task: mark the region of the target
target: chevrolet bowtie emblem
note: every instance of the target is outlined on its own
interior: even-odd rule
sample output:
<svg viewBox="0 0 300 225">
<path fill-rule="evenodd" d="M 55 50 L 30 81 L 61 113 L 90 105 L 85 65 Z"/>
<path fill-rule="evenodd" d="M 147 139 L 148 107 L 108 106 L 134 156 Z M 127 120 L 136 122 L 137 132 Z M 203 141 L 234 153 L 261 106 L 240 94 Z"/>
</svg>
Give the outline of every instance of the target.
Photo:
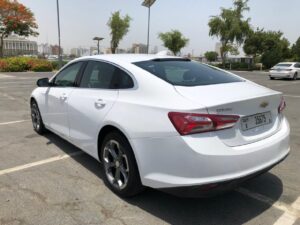
<svg viewBox="0 0 300 225">
<path fill-rule="evenodd" d="M 265 108 L 270 104 L 267 102 L 262 102 L 260 105 L 261 108 Z"/>
</svg>

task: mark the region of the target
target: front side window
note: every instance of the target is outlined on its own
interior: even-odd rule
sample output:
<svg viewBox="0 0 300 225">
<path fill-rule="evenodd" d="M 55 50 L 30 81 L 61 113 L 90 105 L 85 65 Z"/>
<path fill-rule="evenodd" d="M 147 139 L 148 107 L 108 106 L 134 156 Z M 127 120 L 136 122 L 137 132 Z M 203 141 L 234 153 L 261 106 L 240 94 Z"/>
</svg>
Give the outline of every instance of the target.
<svg viewBox="0 0 300 225">
<path fill-rule="evenodd" d="M 74 86 L 77 75 L 78 75 L 82 65 L 83 65 L 83 62 L 79 62 L 72 64 L 61 71 L 55 78 L 54 82 L 54 86 L 63 87 L 72 87 Z"/>
<path fill-rule="evenodd" d="M 243 81 L 243 80 L 235 76 L 207 65 L 192 61 L 183 59 L 158 59 L 160 60 L 155 60 L 138 62 L 134 63 L 137 66 L 164 80 L 169 83 L 173 85 L 182 86 L 196 86 L 217 84 L 226 83 L 239 82 Z"/>
</svg>

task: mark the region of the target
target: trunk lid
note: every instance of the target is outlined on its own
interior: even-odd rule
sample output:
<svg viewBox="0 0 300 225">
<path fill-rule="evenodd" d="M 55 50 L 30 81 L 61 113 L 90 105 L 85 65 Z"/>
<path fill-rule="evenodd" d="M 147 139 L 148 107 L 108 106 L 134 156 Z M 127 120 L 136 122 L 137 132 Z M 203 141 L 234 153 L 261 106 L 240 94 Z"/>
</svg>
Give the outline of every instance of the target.
<svg viewBox="0 0 300 225">
<path fill-rule="evenodd" d="M 278 109 L 281 99 L 281 93 L 269 89 L 248 81 L 240 82 L 212 85 L 190 87 L 174 86 L 178 93 L 190 100 L 201 104 L 205 106 L 209 114 L 235 115 L 239 115 L 241 118 L 233 128 L 217 131 L 215 133 L 223 142 L 225 144 L 232 147 L 252 143 L 260 140 L 272 135 L 279 129 L 280 123 L 280 118 L 278 114 Z M 264 114 L 264 118 L 269 121 L 266 125 L 253 126 L 253 120 L 255 124 L 255 118 L 259 117 Z M 248 122 L 251 126 L 250 129 L 244 129 Z"/>
</svg>

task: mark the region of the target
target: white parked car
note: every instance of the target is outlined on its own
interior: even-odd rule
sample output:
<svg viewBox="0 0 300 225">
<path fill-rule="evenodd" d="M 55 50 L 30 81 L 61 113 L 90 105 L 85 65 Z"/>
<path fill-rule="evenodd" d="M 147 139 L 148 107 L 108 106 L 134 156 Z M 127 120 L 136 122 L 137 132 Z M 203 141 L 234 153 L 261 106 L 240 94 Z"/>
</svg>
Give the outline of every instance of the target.
<svg viewBox="0 0 300 225">
<path fill-rule="evenodd" d="M 31 112 L 34 130 L 39 133 L 49 130 L 72 143 L 102 163 L 105 174 L 104 179 L 107 185 L 120 196 L 131 196 L 138 193 L 146 186 L 187 196 L 206 195 L 217 191 L 230 189 L 240 182 L 268 170 L 283 160 L 289 153 L 289 135 L 290 131 L 288 122 L 282 113 L 286 105 L 280 93 L 261 86 L 238 76 L 204 64 L 177 57 L 152 55 L 123 55 L 104 55 L 79 58 L 69 63 L 49 80 L 46 78 L 38 80 L 37 85 L 31 96 Z"/>
<path fill-rule="evenodd" d="M 300 73 L 300 63 L 294 62 L 284 62 L 276 65 L 269 71 L 269 75 L 270 79 L 281 78 L 289 78 L 293 80 L 297 80 L 298 76 Z"/>
</svg>

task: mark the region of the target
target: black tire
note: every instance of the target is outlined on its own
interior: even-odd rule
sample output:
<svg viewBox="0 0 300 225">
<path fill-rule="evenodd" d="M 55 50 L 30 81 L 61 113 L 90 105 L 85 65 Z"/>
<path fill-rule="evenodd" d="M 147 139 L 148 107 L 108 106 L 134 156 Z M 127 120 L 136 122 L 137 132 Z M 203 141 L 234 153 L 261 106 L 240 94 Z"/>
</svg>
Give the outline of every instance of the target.
<svg viewBox="0 0 300 225">
<path fill-rule="evenodd" d="M 126 137 L 119 132 L 113 131 L 106 135 L 102 143 L 100 151 L 100 157 L 102 164 L 104 175 L 104 180 L 106 185 L 116 194 L 121 197 L 130 197 L 138 194 L 143 190 L 137 165 L 134 155 L 133 151 Z M 115 148 L 114 152 L 116 153 L 118 160 L 110 155 L 110 151 L 107 149 L 112 149 L 114 143 L 118 143 L 120 151 L 117 151 L 117 145 L 113 148 Z M 116 178 L 117 170 L 119 170 L 119 181 L 116 183 Z M 127 179 L 125 179 L 125 171 L 126 173 Z M 112 163 L 109 167 L 108 162 Z M 122 188 L 119 182 L 123 184 Z M 121 171 L 123 167 L 123 172 Z"/>
<path fill-rule="evenodd" d="M 270 76 L 270 80 L 275 80 L 273 79 L 275 78 Z"/>
<path fill-rule="evenodd" d="M 297 80 L 298 76 L 298 73 L 296 72 L 293 77 L 293 80 Z"/>
<path fill-rule="evenodd" d="M 45 133 L 47 130 L 44 125 L 39 109 L 37 104 L 36 101 L 33 100 L 31 103 L 31 116 L 33 127 L 33 128 L 37 133 L 41 135 Z"/>
</svg>

